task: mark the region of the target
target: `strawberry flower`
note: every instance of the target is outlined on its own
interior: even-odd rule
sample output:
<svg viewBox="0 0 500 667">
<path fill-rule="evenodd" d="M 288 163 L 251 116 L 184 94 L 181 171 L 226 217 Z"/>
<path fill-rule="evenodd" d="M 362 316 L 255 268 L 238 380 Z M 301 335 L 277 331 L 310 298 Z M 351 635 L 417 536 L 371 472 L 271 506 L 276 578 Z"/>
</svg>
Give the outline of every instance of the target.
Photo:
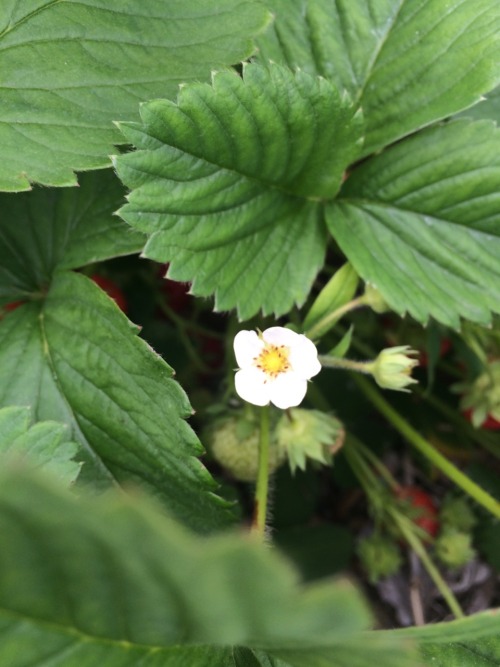
<svg viewBox="0 0 500 667">
<path fill-rule="evenodd" d="M 281 327 L 271 327 L 262 332 L 243 330 L 236 335 L 234 341 L 234 351 L 239 368 L 235 377 L 235 388 L 239 396 L 246 401 L 255 405 L 262 406 L 272 403 L 277 407 L 283 409 L 298 406 L 304 398 L 307 390 L 307 381 L 321 370 L 316 347 L 308 338 L 289 329 Z"/>
</svg>

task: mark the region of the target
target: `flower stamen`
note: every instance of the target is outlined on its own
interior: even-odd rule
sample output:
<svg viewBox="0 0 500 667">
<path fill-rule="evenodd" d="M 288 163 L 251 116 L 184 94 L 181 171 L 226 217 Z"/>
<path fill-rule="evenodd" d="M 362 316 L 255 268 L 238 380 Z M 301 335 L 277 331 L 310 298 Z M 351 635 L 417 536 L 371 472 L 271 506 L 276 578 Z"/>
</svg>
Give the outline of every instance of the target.
<svg viewBox="0 0 500 667">
<path fill-rule="evenodd" d="M 279 346 L 267 343 L 259 355 L 253 360 L 256 367 L 272 379 L 276 379 L 281 373 L 287 372 L 291 369 L 291 365 L 289 361 L 289 348 L 284 345 L 279 345 Z"/>
</svg>

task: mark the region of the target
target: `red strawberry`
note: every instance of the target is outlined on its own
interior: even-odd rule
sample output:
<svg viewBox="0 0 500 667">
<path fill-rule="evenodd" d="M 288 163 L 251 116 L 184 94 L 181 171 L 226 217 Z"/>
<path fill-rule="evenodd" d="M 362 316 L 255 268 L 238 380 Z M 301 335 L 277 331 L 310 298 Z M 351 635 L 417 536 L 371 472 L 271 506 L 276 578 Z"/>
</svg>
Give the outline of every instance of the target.
<svg viewBox="0 0 500 667">
<path fill-rule="evenodd" d="M 414 486 L 401 486 L 396 494 L 398 498 L 407 502 L 412 512 L 412 518 L 414 522 L 418 526 L 432 537 L 435 537 L 439 529 L 438 510 L 431 497 L 424 491 L 418 487 Z"/>
</svg>

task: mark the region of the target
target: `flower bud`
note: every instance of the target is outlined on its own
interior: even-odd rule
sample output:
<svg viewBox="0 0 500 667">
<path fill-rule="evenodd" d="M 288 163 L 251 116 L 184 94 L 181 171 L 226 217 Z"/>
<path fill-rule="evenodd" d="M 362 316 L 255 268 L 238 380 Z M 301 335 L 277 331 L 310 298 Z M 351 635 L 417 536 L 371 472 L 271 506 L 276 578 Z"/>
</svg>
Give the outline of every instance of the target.
<svg viewBox="0 0 500 667">
<path fill-rule="evenodd" d="M 410 391 L 405 388 L 409 385 L 418 382 L 411 375 L 412 369 L 418 365 L 418 360 L 412 357 L 419 354 L 417 351 L 406 345 L 383 349 L 378 356 L 368 367 L 378 385 L 383 388 L 401 391 Z"/>
</svg>

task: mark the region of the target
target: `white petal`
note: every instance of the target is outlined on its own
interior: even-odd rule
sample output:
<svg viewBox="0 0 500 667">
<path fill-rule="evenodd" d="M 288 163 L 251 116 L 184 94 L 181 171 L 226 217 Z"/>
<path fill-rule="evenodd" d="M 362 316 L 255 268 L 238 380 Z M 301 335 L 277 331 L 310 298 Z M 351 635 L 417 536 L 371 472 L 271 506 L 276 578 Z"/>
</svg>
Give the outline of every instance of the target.
<svg viewBox="0 0 500 667">
<path fill-rule="evenodd" d="M 290 350 L 289 360 L 294 373 L 303 378 L 308 379 L 318 374 L 322 367 L 318 359 L 318 355 L 316 347 L 313 342 L 303 335 L 298 335 L 294 345 Z"/>
<path fill-rule="evenodd" d="M 291 347 L 296 344 L 296 340 L 301 337 L 297 333 L 289 329 L 282 327 L 271 327 L 262 332 L 263 337 L 266 342 L 277 346 L 284 345 Z"/>
<path fill-rule="evenodd" d="M 277 408 L 285 409 L 298 406 L 305 397 L 307 390 L 307 380 L 297 376 L 293 371 L 279 376 L 270 385 L 270 400 Z"/>
<path fill-rule="evenodd" d="M 266 382 L 266 375 L 258 369 L 251 367 L 238 371 L 235 376 L 235 389 L 239 396 L 244 400 L 255 405 L 262 406 L 267 405 L 270 400 L 270 388 L 273 382 Z"/>
<path fill-rule="evenodd" d="M 235 336 L 233 344 L 236 360 L 239 368 L 247 368 L 253 366 L 253 361 L 261 352 L 264 346 L 264 342 L 259 337 L 255 331 L 241 330 Z"/>
</svg>

